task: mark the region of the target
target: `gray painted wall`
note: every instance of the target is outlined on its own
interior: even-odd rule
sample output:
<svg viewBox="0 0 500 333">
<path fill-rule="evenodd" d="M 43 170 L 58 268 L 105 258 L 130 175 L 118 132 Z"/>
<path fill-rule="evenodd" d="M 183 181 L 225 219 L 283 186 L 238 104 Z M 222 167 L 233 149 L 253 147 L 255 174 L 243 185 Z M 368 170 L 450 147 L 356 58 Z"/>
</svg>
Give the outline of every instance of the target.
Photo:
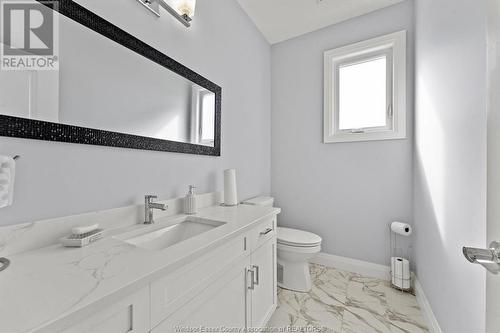
<svg viewBox="0 0 500 333">
<path fill-rule="evenodd" d="M 204 157 L 172 153 L 154 152 L 8 138 L 0 137 L 0 153 L 12 155 L 17 154 L 23 156 L 18 164 L 14 206 L 0 210 L 0 225 L 5 225 L 122 206 L 141 202 L 144 194 L 153 193 L 164 199 L 185 194 L 188 184 L 196 184 L 200 192 L 222 190 L 222 170 L 229 167 L 238 169 L 238 187 L 240 196 L 245 197 L 270 192 L 270 46 L 256 29 L 250 20 L 234 0 L 198 1 L 196 17 L 191 28 L 187 29 L 166 13 L 158 19 L 135 1 L 111 0 L 106 1 L 78 0 L 81 4 L 223 87 L 222 124 L 222 157 Z"/>
<path fill-rule="evenodd" d="M 487 58 L 486 38 L 487 34 L 487 2 L 463 0 L 417 0 L 416 5 L 416 121 L 415 192 L 414 210 L 416 222 L 415 245 L 417 274 L 443 332 L 468 333 L 485 331 L 485 271 L 483 267 L 470 265 L 460 252 L 463 245 L 482 247 L 486 246 L 486 156 Z"/>
<path fill-rule="evenodd" d="M 412 203 L 413 94 L 413 1 L 408 1 L 272 46 L 272 193 L 276 198 L 276 205 L 282 209 L 278 224 L 309 230 L 318 234 L 323 238 L 323 252 L 387 265 L 389 242 L 388 223 L 393 220 L 412 222 Z M 407 61 L 408 65 L 407 86 L 408 138 L 404 140 L 373 141 L 369 142 L 323 144 L 323 51 L 389 33 L 407 29 L 408 37 Z"/>
</svg>

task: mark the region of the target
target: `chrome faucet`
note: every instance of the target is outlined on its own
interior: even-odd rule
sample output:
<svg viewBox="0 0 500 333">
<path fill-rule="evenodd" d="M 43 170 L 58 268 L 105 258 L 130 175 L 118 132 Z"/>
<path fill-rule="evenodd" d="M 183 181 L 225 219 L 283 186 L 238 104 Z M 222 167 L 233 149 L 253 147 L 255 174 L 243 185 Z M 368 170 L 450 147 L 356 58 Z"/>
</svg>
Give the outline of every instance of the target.
<svg viewBox="0 0 500 333">
<path fill-rule="evenodd" d="M 154 223 L 153 214 L 153 209 L 158 209 L 164 211 L 168 208 L 168 206 L 163 204 L 153 202 L 153 199 L 157 199 L 157 195 L 146 195 L 145 198 L 145 219 L 144 224 L 152 224 Z"/>
</svg>

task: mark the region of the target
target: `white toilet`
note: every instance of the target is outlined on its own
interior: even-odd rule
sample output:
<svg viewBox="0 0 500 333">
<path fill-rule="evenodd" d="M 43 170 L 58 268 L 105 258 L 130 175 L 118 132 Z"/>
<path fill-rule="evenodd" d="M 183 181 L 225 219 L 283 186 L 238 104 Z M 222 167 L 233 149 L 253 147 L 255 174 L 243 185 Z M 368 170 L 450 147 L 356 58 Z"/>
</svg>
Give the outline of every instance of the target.
<svg viewBox="0 0 500 333">
<path fill-rule="evenodd" d="M 306 292 L 310 291 L 312 286 L 309 268 L 309 260 L 321 251 L 321 237 L 313 233 L 301 230 L 281 227 L 278 227 L 277 234 L 277 255 L 278 269 L 277 273 L 278 285 L 283 288 L 301 292 Z"/>
<path fill-rule="evenodd" d="M 321 237 L 313 233 L 296 229 L 281 227 L 277 227 L 277 275 L 278 285 L 283 288 L 301 292 L 309 292 L 312 286 L 308 260 L 321 251 Z M 243 204 L 267 206 L 272 206 L 275 200 L 270 197 L 256 197 L 243 202 Z"/>
</svg>

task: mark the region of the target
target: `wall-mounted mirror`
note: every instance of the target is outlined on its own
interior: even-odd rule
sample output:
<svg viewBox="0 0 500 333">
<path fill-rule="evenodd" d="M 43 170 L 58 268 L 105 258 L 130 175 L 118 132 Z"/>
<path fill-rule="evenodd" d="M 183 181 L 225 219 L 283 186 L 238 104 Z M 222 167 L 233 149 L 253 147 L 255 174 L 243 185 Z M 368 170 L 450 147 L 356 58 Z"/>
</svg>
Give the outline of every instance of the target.
<svg viewBox="0 0 500 333">
<path fill-rule="evenodd" d="M 59 0 L 55 11 L 48 5 L 49 1 L 33 1 L 38 7 L 57 16 L 59 34 L 58 71 L 44 70 L 0 70 L 0 135 L 7 136 L 132 148 L 200 154 L 220 156 L 221 88 L 213 83 L 70 0 Z M 4 45 L 12 46 L 19 38 L 1 36 Z M 13 24 L 23 25 L 23 21 L 12 20 Z M 12 30 L 21 31 L 24 27 L 20 26 Z"/>
</svg>

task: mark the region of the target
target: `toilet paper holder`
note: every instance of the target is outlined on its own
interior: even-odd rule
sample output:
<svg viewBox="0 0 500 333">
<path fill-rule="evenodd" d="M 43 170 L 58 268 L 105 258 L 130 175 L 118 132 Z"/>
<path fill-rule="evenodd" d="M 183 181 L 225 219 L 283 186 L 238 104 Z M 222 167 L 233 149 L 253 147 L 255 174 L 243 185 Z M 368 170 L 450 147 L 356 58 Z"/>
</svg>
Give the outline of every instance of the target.
<svg viewBox="0 0 500 333">
<path fill-rule="evenodd" d="M 391 222 L 388 226 L 390 246 L 389 250 L 390 254 L 390 280 L 392 287 L 403 292 L 407 292 L 413 294 L 413 286 L 412 275 L 410 266 L 411 258 L 411 246 L 407 246 L 405 249 L 400 245 L 398 243 L 398 237 L 406 238 L 412 234 L 412 230 L 411 225 L 401 222 Z"/>
<path fill-rule="evenodd" d="M 465 257 L 469 262 L 482 265 L 484 267 L 490 272 L 496 275 L 500 272 L 500 242 L 494 241 L 490 243 L 490 244 L 488 249 L 481 248 L 467 247 L 463 246 L 462 251 Z"/>
</svg>

